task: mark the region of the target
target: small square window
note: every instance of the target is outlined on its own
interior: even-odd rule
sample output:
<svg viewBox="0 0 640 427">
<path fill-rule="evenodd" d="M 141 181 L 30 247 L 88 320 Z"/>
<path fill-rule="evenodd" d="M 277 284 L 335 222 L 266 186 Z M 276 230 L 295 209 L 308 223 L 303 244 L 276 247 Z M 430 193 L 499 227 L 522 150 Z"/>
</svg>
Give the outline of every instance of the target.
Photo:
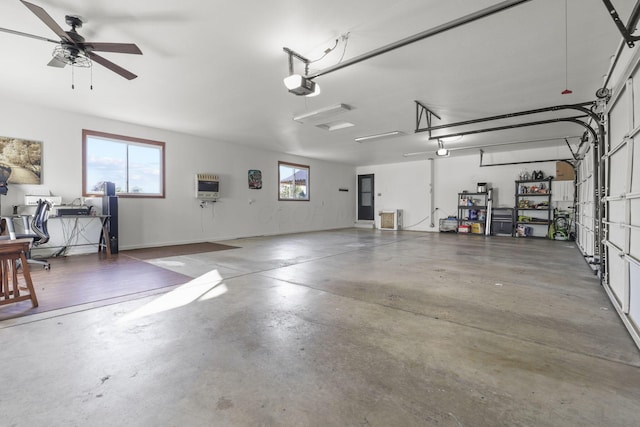
<svg viewBox="0 0 640 427">
<path fill-rule="evenodd" d="M 309 182 L 310 170 L 309 166 L 282 162 L 278 162 L 279 171 L 278 176 L 279 200 L 288 201 L 310 201 L 310 192 Z"/>
</svg>

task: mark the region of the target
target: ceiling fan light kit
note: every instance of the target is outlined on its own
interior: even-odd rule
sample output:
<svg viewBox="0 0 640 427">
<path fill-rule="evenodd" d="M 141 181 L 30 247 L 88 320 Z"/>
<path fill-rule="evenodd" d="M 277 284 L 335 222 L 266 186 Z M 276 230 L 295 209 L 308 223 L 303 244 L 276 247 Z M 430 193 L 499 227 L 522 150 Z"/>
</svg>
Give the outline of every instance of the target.
<svg viewBox="0 0 640 427">
<path fill-rule="evenodd" d="M 83 21 L 81 17 L 73 15 L 65 15 L 65 22 L 72 28 L 68 31 L 64 31 L 48 13 L 41 7 L 24 0 L 19 0 L 61 39 L 56 41 L 51 39 L 8 29 L 0 29 L 4 32 L 41 40 L 57 44 L 52 54 L 53 58 L 47 65 L 58 68 L 63 68 L 66 64 L 75 67 L 92 68 L 92 63 L 95 62 L 129 80 L 135 79 L 137 76 L 131 72 L 95 53 L 95 51 L 132 54 L 143 54 L 136 44 L 126 43 L 106 43 L 86 42 L 84 38 L 75 30 L 82 27 Z"/>
<path fill-rule="evenodd" d="M 85 53 L 74 47 L 65 47 L 61 45 L 55 47 L 52 55 L 53 57 L 48 65 L 51 66 L 61 68 L 67 65 L 84 68 L 88 68 L 92 66 L 92 61 Z"/>
</svg>

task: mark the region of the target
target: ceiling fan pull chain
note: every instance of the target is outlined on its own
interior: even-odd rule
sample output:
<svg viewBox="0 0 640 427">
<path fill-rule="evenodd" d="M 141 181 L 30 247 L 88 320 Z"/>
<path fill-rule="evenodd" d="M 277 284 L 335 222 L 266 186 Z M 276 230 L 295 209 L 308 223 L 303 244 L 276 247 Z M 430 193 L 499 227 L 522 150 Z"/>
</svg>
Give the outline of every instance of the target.
<svg viewBox="0 0 640 427">
<path fill-rule="evenodd" d="M 72 65 L 71 69 L 72 73 L 72 89 L 75 89 L 74 80 L 74 68 Z"/>
<path fill-rule="evenodd" d="M 93 80 L 92 73 L 93 67 L 92 69 L 92 64 L 91 62 L 90 69 L 90 90 L 93 90 Z"/>
</svg>

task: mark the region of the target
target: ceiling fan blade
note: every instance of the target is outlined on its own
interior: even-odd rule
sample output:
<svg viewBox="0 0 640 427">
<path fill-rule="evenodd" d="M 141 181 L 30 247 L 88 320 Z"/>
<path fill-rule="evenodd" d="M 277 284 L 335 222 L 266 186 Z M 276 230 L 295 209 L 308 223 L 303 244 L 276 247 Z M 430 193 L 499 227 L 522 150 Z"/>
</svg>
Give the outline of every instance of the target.
<svg viewBox="0 0 640 427">
<path fill-rule="evenodd" d="M 86 52 L 92 60 L 127 79 L 130 80 L 137 78 L 138 76 L 112 62 L 92 52 Z"/>
<path fill-rule="evenodd" d="M 94 51 L 109 52 L 131 54 L 138 54 L 142 55 L 142 53 L 138 46 L 132 43 L 113 43 L 91 42 L 85 42 L 84 46 Z"/>
<path fill-rule="evenodd" d="M 55 57 L 53 57 L 49 62 L 47 65 L 52 67 L 59 68 L 64 68 L 66 64 L 65 62 L 59 60 Z"/>
<path fill-rule="evenodd" d="M 58 40 L 54 40 L 39 36 L 22 32 L 14 30 L 3 28 L 0 27 L 0 32 L 4 32 L 12 34 L 31 38 L 58 44 L 61 42 Z"/>
<path fill-rule="evenodd" d="M 74 40 L 62 29 L 44 9 L 38 6 L 23 0 L 19 0 L 28 8 L 55 33 L 62 39 L 71 43 L 75 44 Z"/>
</svg>

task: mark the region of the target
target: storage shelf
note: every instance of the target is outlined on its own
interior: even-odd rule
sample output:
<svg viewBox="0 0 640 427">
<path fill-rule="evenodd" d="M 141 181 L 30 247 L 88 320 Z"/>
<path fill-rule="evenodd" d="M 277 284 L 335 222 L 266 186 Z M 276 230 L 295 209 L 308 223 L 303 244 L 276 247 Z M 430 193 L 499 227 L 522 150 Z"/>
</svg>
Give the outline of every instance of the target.
<svg viewBox="0 0 640 427">
<path fill-rule="evenodd" d="M 458 213 L 457 218 L 457 227 L 456 231 L 460 234 L 479 235 L 485 235 L 487 212 L 489 201 L 489 192 L 474 193 L 470 192 L 462 192 L 458 193 L 457 208 Z M 476 211 L 477 215 L 476 219 L 465 219 L 462 217 L 470 217 L 472 211 Z M 469 229 L 461 232 L 461 227 L 466 225 Z M 474 203 L 475 204 L 469 205 L 467 201 Z M 472 228 L 479 230 L 474 233 Z M 464 203 L 460 204 L 462 200 Z"/>
<path fill-rule="evenodd" d="M 546 221 L 532 222 L 516 221 L 516 224 L 529 225 L 548 225 L 552 222 L 544 220 Z"/>
<path fill-rule="evenodd" d="M 552 188 L 552 177 L 543 179 L 515 180 L 515 220 L 516 230 L 515 235 L 518 236 L 518 226 L 527 226 L 532 227 L 530 233 L 526 237 L 530 237 L 547 238 L 550 225 L 552 224 L 552 210 L 551 206 Z M 520 202 L 529 198 L 537 198 L 538 203 L 531 202 L 526 204 L 535 205 L 545 203 L 546 207 L 531 207 L 533 206 L 521 207 L 518 206 Z M 534 184 L 544 184 L 543 192 L 529 192 L 530 187 L 543 187 L 542 185 L 538 186 Z M 534 216 L 527 215 L 525 212 L 539 212 Z M 517 221 L 518 218 L 531 218 L 531 220 L 525 221 Z M 542 231 L 541 226 L 546 228 L 544 235 L 540 235 Z M 541 214 L 544 218 L 538 218 Z"/>
<path fill-rule="evenodd" d="M 521 184 L 528 183 L 545 183 L 549 182 L 554 178 L 550 177 L 546 177 L 548 178 L 539 179 L 521 180 L 520 180 L 515 181 Z"/>
</svg>

